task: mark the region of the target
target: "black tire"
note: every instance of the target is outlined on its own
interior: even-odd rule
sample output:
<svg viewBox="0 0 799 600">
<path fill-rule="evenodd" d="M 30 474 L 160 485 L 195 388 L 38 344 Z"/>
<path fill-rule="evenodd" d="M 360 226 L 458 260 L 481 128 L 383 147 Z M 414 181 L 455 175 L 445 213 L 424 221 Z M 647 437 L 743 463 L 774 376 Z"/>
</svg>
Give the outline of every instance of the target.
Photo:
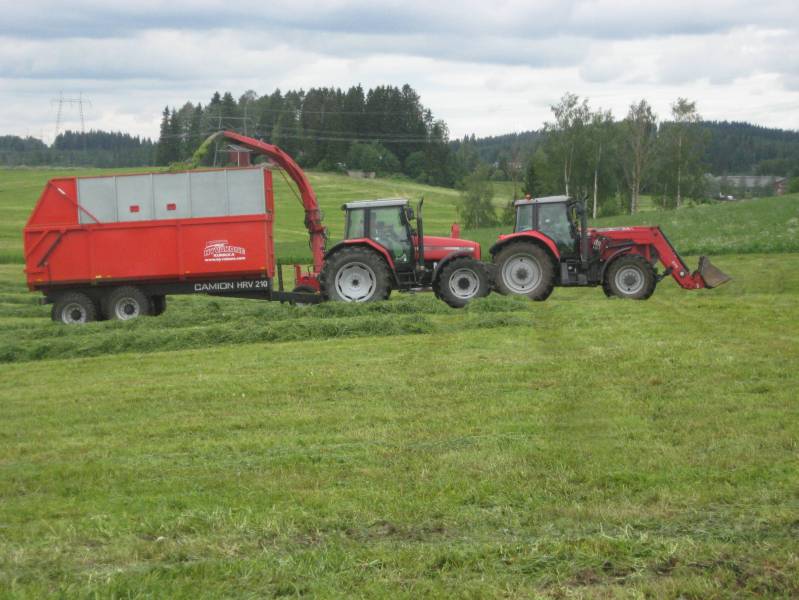
<svg viewBox="0 0 799 600">
<path fill-rule="evenodd" d="M 607 268 L 602 288 L 613 296 L 621 298 L 641 300 L 646 300 L 651 296 L 655 289 L 657 281 L 653 267 L 643 256 L 632 254 L 628 254 L 620 257 L 612 262 Z"/>
<path fill-rule="evenodd" d="M 123 320 L 129 320 L 143 316 L 148 316 L 153 314 L 153 307 L 150 298 L 142 292 L 139 288 L 132 286 L 124 286 L 112 290 L 104 299 L 103 305 L 105 313 L 108 319 Z"/>
<path fill-rule="evenodd" d="M 97 306 L 91 297 L 83 293 L 77 292 L 65 292 L 55 299 L 51 313 L 51 317 L 53 321 L 69 324 L 79 324 L 86 323 L 98 320 L 99 312 Z"/>
<path fill-rule="evenodd" d="M 294 293 L 301 293 L 316 294 L 317 290 L 313 287 L 309 285 L 298 285 L 291 291 Z M 311 303 L 299 302 L 293 301 L 291 304 L 298 307 L 304 307 L 311 306 Z"/>
<path fill-rule="evenodd" d="M 150 301 L 152 309 L 152 316 L 158 316 L 164 313 L 167 307 L 166 295 L 155 295 L 150 297 Z"/>
<path fill-rule="evenodd" d="M 369 302 L 387 299 L 390 292 L 390 275 L 386 261 L 374 251 L 363 247 L 346 247 L 338 251 L 327 259 L 320 274 L 320 288 L 322 296 L 326 300 L 352 302 Z"/>
<path fill-rule="evenodd" d="M 490 279 L 487 272 L 480 261 L 467 257 L 460 257 L 452 260 L 442 268 L 434 284 L 435 295 L 453 308 L 461 308 L 473 299 L 487 296 L 491 292 Z"/>
<path fill-rule="evenodd" d="M 536 244 L 524 242 L 517 242 L 507 246 L 495 254 L 493 261 L 496 267 L 495 284 L 498 292 L 505 295 L 521 295 L 537 301 L 544 301 L 551 295 L 554 285 L 554 268 L 553 261 L 548 252 Z"/>
</svg>

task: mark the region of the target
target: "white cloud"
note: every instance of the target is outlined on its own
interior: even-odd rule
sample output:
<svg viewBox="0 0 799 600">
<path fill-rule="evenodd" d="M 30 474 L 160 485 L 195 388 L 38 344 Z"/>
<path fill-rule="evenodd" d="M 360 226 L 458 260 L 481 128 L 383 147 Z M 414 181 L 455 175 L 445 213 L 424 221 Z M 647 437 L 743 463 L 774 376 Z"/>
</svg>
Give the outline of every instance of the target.
<svg viewBox="0 0 799 600">
<path fill-rule="evenodd" d="M 411 83 L 434 113 L 448 122 L 453 135 L 494 133 L 539 127 L 549 116 L 549 106 L 566 90 L 590 97 L 594 106 L 606 106 L 621 115 L 632 101 L 646 96 L 663 116 L 677 95 L 697 100 L 701 113 L 710 118 L 748 120 L 766 125 L 799 129 L 799 55 L 792 51 L 799 18 L 797 3 L 778 0 L 755 4 L 739 1 L 647 3 L 624 0 L 457 2 L 426 3 L 415 0 L 380 2 L 338 0 L 324 3 L 280 0 L 260 4 L 199 0 L 119 2 L 42 0 L 6 7 L 0 31 L 0 95 L 5 109 L 0 115 L 0 133 L 52 133 L 56 111 L 50 100 L 62 90 L 69 96 L 82 92 L 93 102 L 87 110 L 87 126 L 155 135 L 163 105 L 180 105 L 187 100 L 206 102 L 215 90 L 271 92 L 275 88 L 393 84 Z M 67 125 L 77 126 L 76 111 L 66 113 Z"/>
</svg>

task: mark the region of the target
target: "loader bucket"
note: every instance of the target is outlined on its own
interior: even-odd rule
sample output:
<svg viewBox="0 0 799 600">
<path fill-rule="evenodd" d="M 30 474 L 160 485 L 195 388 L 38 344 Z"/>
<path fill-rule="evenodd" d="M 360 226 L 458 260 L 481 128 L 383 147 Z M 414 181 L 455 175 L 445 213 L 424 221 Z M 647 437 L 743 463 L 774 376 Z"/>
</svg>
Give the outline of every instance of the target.
<svg viewBox="0 0 799 600">
<path fill-rule="evenodd" d="M 698 271 L 704 282 L 707 288 L 715 288 L 731 280 L 731 278 L 712 264 L 710 260 L 705 256 L 701 256 L 699 262 Z"/>
</svg>

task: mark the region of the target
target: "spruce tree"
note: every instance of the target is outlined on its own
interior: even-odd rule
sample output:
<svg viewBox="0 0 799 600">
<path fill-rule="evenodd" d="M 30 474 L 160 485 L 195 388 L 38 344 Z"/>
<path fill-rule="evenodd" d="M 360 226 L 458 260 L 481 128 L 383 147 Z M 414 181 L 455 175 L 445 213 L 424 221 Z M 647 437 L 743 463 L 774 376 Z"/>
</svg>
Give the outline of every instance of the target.
<svg viewBox="0 0 799 600">
<path fill-rule="evenodd" d="M 170 111 L 168 106 L 163 109 L 160 131 L 156 156 L 156 165 L 161 166 L 165 166 L 169 164 L 170 160 L 170 149 L 168 145 L 170 132 Z"/>
</svg>

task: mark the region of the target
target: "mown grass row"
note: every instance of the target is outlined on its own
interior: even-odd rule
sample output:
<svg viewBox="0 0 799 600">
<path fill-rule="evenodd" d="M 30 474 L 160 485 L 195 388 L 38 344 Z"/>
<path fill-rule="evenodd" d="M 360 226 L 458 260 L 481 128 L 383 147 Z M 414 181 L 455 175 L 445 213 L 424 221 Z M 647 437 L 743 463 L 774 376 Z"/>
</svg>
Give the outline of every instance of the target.
<svg viewBox="0 0 799 600">
<path fill-rule="evenodd" d="M 305 307 L 269 302 L 201 296 L 193 297 L 169 297 L 167 313 L 157 318 L 143 318 L 131 322 L 107 321 L 71 327 L 54 323 L 48 318 L 51 307 L 38 305 L 36 296 L 25 291 L 20 284 L 6 281 L 0 284 L 0 362 L 9 362 L 94 356 L 127 352 L 149 352 L 209 347 L 216 345 L 261 342 L 277 342 L 363 336 L 385 336 L 430 333 L 436 330 L 435 318 L 454 314 L 453 310 L 430 294 L 397 297 L 390 301 L 364 304 L 328 303 Z M 459 322 L 460 327 L 499 327 L 515 322 L 514 312 L 530 311 L 529 303 L 517 299 L 494 296 L 478 301 L 464 311 L 470 317 Z"/>
<path fill-rule="evenodd" d="M 558 326 L 602 328 L 601 321 L 614 313 L 619 303 L 607 300 L 599 289 L 557 289 L 546 303 L 532 303 L 520 298 L 492 295 L 474 302 L 462 310 L 452 309 L 429 293 L 408 295 L 395 293 L 389 301 L 365 304 L 327 303 L 306 307 L 297 307 L 286 304 L 204 296 L 169 296 L 167 313 L 157 318 L 145 318 L 129 322 L 108 321 L 69 327 L 49 320 L 50 306 L 36 305 L 37 295 L 28 293 L 20 282 L 12 279 L 14 267 L 0 267 L 0 362 L 11 362 L 93 356 L 128 352 L 145 353 L 212 347 L 222 345 L 258 342 L 266 343 L 333 338 L 426 334 L 489 328 L 537 326 L 538 314 L 561 310 L 576 303 L 586 306 L 572 322 L 563 322 Z M 669 306 L 690 306 L 694 310 L 704 310 L 707 302 L 714 302 L 714 312 L 735 310 L 735 306 L 784 304 L 799 292 L 799 254 L 783 255 L 742 255 L 725 257 L 716 264 L 733 277 L 733 281 L 718 289 L 693 292 L 682 290 L 670 278 L 660 284 L 653 299 L 646 304 L 654 312 L 674 310 Z"/>
</svg>

